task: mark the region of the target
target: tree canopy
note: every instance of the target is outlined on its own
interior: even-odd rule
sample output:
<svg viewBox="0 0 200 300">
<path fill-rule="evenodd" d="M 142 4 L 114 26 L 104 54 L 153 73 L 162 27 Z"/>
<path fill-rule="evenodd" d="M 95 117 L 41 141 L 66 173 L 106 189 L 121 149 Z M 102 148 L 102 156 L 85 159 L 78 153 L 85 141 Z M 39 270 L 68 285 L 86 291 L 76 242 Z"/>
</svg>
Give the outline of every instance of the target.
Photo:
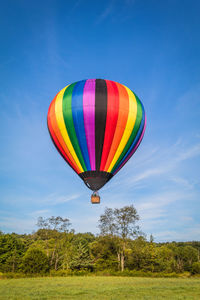
<svg viewBox="0 0 200 300">
<path fill-rule="evenodd" d="M 48 274 L 54 272 L 117 272 L 130 271 L 170 273 L 177 273 L 188 272 L 192 274 L 200 274 L 200 242 L 196 241 L 192 242 L 187 242 L 155 243 L 152 234 L 149 241 L 148 241 L 137 224 L 139 217 L 135 208 L 131 205 L 120 208 L 106 208 L 104 212 L 99 219 L 99 223 L 100 234 L 96 236 L 90 232 L 84 233 L 75 233 L 68 218 L 57 217 L 43 218 L 38 218 L 38 230 L 31 234 L 5 234 L 0 231 L 0 272 L 10 272 L 15 273 L 19 272 L 29 274 Z"/>
</svg>

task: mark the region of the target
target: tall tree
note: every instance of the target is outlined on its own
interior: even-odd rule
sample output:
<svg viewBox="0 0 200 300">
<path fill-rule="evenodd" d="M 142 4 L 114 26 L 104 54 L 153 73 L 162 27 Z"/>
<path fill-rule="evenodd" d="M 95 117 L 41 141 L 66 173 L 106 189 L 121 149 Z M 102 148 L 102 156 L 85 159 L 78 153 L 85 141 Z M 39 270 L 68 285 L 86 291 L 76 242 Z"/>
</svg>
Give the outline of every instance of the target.
<svg viewBox="0 0 200 300">
<path fill-rule="evenodd" d="M 69 228 L 71 224 L 68 218 L 63 218 L 59 216 L 58 217 L 52 216 L 53 217 L 47 218 L 39 217 L 38 220 L 37 225 L 40 229 L 38 230 L 37 234 L 45 240 L 45 245 L 47 257 L 50 258 L 50 266 L 51 268 L 54 264 L 54 269 L 57 270 L 58 266 L 59 261 L 60 263 L 61 258 L 59 255 L 60 252 L 62 252 L 58 250 L 65 244 L 66 236 L 69 232 L 73 234 L 74 230 L 69 231 Z"/>
<path fill-rule="evenodd" d="M 40 229 L 44 229 L 55 230 L 61 232 L 69 232 L 69 228 L 71 224 L 68 218 L 63 218 L 59 216 L 57 217 L 52 216 L 52 217 L 46 219 L 42 217 L 39 217 L 38 220 L 37 225 Z"/>
<path fill-rule="evenodd" d="M 100 216 L 99 222 L 99 226 L 101 233 L 101 235 L 106 235 L 117 236 L 120 238 L 119 243 L 118 260 L 120 265 L 121 271 L 124 271 L 125 259 L 126 252 L 127 248 L 128 239 L 132 237 L 137 237 L 140 233 L 139 226 L 136 225 L 136 223 L 139 219 L 139 215 L 138 215 L 136 210 L 133 205 L 129 206 L 125 206 L 119 209 L 117 208 L 114 209 L 110 208 L 106 208 L 104 214 Z"/>
</svg>

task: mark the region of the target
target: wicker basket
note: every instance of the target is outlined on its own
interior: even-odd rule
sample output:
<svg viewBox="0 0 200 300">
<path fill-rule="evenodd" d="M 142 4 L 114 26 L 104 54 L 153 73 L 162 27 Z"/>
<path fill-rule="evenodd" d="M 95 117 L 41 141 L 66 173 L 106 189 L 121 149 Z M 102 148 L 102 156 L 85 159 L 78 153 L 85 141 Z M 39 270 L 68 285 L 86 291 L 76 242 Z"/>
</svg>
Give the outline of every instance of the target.
<svg viewBox="0 0 200 300">
<path fill-rule="evenodd" d="M 94 204 L 99 204 L 100 202 L 100 197 L 97 195 L 92 195 L 91 198 L 91 203 Z"/>
</svg>

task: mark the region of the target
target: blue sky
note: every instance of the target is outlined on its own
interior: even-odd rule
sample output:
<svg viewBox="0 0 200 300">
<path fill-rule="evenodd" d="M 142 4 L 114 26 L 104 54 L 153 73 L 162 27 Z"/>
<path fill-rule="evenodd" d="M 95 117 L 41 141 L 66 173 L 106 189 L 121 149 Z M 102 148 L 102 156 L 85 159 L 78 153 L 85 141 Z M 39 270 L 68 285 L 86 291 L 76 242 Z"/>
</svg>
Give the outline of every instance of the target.
<svg viewBox="0 0 200 300">
<path fill-rule="evenodd" d="M 97 223 L 106 206 L 114 208 L 132 204 L 136 207 L 141 218 L 140 222 L 141 228 L 148 236 L 152 233 L 156 241 L 175 241 L 200 240 L 200 178 L 199 174 L 200 158 L 200 62 L 200 40 L 199 1 L 170 0 L 166 1 L 141 0 L 105 1 L 9 1 L 1 2 L 0 25 L 1 46 L 0 53 L 0 105 L 1 140 L 0 155 L 0 229 L 5 232 L 28 233 L 35 229 L 38 216 L 46 217 L 59 215 L 69 218 L 76 232 L 91 232 L 98 233 Z M 90 192 L 79 178 L 65 163 L 52 144 L 46 127 L 46 117 L 49 104 L 58 91 L 68 84 L 75 81 L 90 78 L 102 78 L 117 81 L 129 87 L 139 96 L 145 107 L 147 118 L 147 128 L 143 141 L 135 154 L 129 162 L 100 192 L 102 203 L 96 206 L 90 204 Z"/>
</svg>

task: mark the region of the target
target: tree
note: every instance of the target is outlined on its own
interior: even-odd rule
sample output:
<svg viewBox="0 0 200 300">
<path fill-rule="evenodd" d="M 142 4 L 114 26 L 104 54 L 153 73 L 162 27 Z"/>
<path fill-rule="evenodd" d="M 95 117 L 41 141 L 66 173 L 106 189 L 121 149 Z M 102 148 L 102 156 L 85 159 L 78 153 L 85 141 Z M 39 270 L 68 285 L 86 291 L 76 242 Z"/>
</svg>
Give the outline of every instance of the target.
<svg viewBox="0 0 200 300">
<path fill-rule="evenodd" d="M 192 264 L 191 273 L 194 274 L 200 274 L 200 262 L 195 262 Z"/>
<path fill-rule="evenodd" d="M 168 246 L 164 245 L 163 246 L 157 247 L 156 246 L 157 258 L 155 269 L 156 272 L 163 272 L 161 271 L 167 272 L 169 273 L 173 271 L 175 262 L 174 255 L 173 251 Z"/>
<path fill-rule="evenodd" d="M 66 236 L 69 232 L 73 234 L 74 230 L 69 231 L 69 228 L 71 224 L 68 218 L 63 218 L 59 216 L 57 217 L 51 216 L 53 217 L 47 218 L 39 217 L 38 220 L 37 225 L 40 229 L 38 230 L 37 235 L 44 240 L 45 240 L 45 245 L 47 257 L 51 258 L 50 259 L 50 266 L 54 265 L 54 269 L 57 270 L 58 268 L 58 264 L 61 260 L 61 258 L 59 255 L 60 249 L 65 242 Z M 63 257 L 63 252 L 62 255 Z"/>
<path fill-rule="evenodd" d="M 154 238 L 152 234 L 150 236 L 150 243 L 153 243 L 154 242 Z"/>
<path fill-rule="evenodd" d="M 6 235 L 1 234 L 0 237 L 0 271 L 13 272 L 15 272 L 19 270 L 20 262 L 21 264 L 22 257 L 25 251 L 25 246 L 22 240 L 15 234 L 4 234 Z"/>
<path fill-rule="evenodd" d="M 112 208 L 108 208 L 106 207 L 103 215 L 100 216 L 99 224 L 100 232 L 101 230 L 101 235 L 111 235 L 111 236 L 115 235 L 117 230 L 115 217 L 114 214 L 114 210 Z"/>
<path fill-rule="evenodd" d="M 187 246 L 187 243 L 181 243 L 184 244 L 179 246 L 179 244 L 174 242 L 168 246 L 173 250 L 175 259 L 174 268 L 176 272 L 191 271 L 192 265 L 194 262 L 198 261 L 198 250 L 194 248 L 191 246 Z"/>
<path fill-rule="evenodd" d="M 90 246 L 93 262 L 95 269 L 95 270 L 99 270 L 112 269 L 116 271 L 117 271 L 118 267 L 117 252 L 118 254 L 118 237 L 111 236 L 107 235 L 103 236 L 100 236 L 94 241 L 90 244 Z"/>
<path fill-rule="evenodd" d="M 55 231 L 62 232 L 69 232 L 69 228 L 71 224 L 68 218 L 63 218 L 59 216 L 57 217 L 52 216 L 52 217 L 45 219 L 43 217 L 39 217 L 38 219 L 37 226 L 42 229 L 57 230 Z"/>
<path fill-rule="evenodd" d="M 73 243 L 73 254 L 71 258 L 70 267 L 73 270 L 88 269 L 92 270 L 93 269 L 92 262 L 90 255 L 90 251 L 88 241 L 82 237 L 81 236 L 77 236 L 74 240 Z"/>
<path fill-rule="evenodd" d="M 119 209 L 117 208 L 114 209 L 110 208 L 106 208 L 104 214 L 100 216 L 99 224 L 100 232 L 101 230 L 101 235 L 106 235 L 117 236 L 120 238 L 119 243 L 118 259 L 122 273 L 124 270 L 126 250 L 128 238 L 134 237 L 138 236 L 140 232 L 139 230 L 139 226 L 136 225 L 136 223 L 139 219 L 139 215 L 137 213 L 136 209 L 135 209 L 132 204 L 131 206 L 126 206 Z"/>
<path fill-rule="evenodd" d="M 133 269 L 140 270 L 144 268 L 144 262 L 146 258 L 146 250 L 145 252 L 143 251 L 147 245 L 148 244 L 146 240 L 143 236 L 140 236 L 130 243 L 130 250 L 131 250 L 127 258 L 127 262 L 126 263 L 129 269 Z"/>
<path fill-rule="evenodd" d="M 44 252 L 38 249 L 29 249 L 24 256 L 22 265 L 23 267 L 23 271 L 26 273 L 33 273 L 31 274 L 38 273 L 46 273 L 49 269 L 48 257 L 47 256 Z"/>
</svg>

